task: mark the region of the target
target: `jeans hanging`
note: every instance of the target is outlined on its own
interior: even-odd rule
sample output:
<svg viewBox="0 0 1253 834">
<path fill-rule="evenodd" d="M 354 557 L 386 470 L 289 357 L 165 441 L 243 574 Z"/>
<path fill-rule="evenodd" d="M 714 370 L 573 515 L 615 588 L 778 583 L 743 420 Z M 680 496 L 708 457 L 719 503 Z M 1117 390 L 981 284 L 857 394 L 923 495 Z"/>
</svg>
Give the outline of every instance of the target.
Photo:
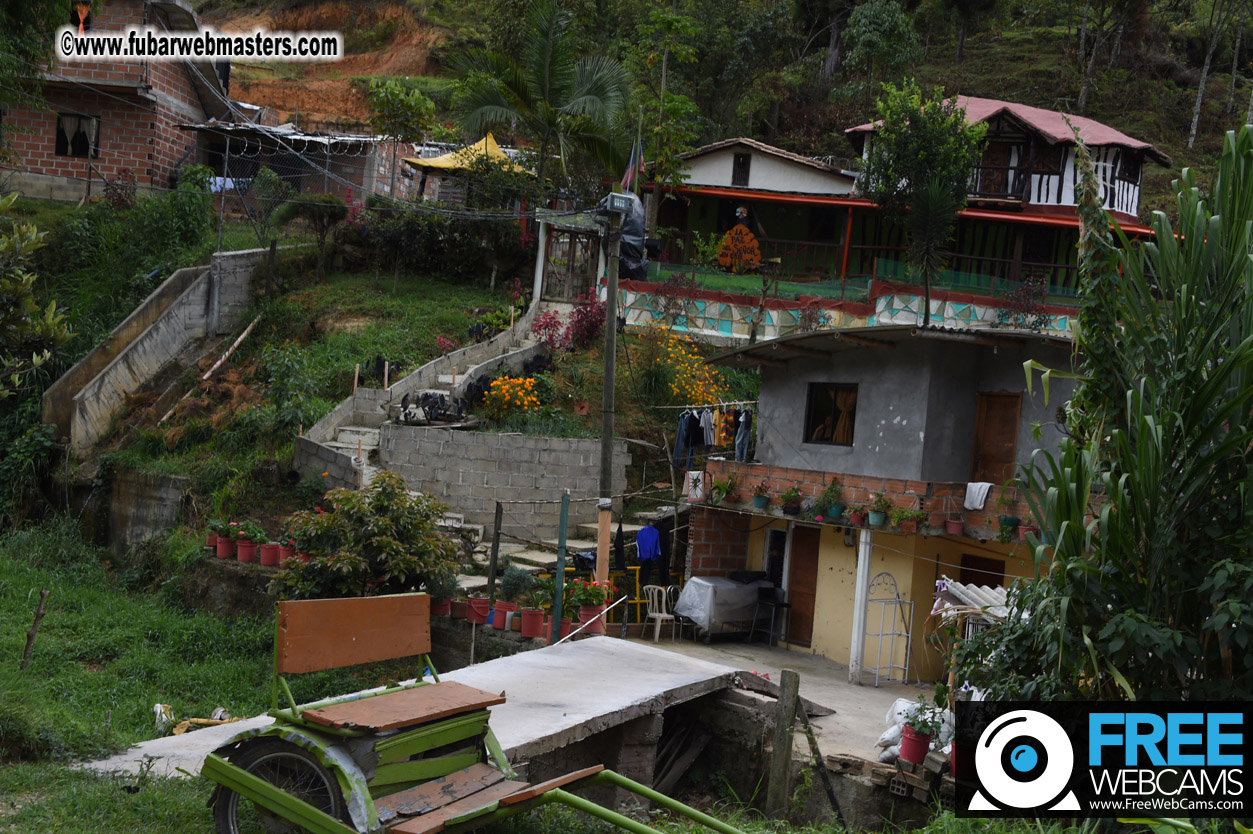
<svg viewBox="0 0 1253 834">
<path fill-rule="evenodd" d="M 693 419 L 690 414 L 684 413 L 679 420 L 673 451 L 673 464 L 676 469 L 685 470 L 691 468 L 691 454 L 692 450 L 689 444 L 689 421 Z"/>
<path fill-rule="evenodd" d="M 735 460 L 742 462 L 748 460 L 748 448 L 751 436 L 752 416 L 752 412 L 747 410 L 742 413 L 740 424 L 735 437 Z"/>
</svg>

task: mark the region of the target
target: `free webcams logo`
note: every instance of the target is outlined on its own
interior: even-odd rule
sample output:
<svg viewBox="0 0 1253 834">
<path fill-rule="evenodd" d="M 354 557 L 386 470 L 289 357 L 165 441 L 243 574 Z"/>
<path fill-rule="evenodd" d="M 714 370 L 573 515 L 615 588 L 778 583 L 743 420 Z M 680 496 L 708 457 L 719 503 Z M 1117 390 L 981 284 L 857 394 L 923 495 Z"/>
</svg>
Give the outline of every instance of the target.
<svg viewBox="0 0 1253 834">
<path fill-rule="evenodd" d="M 1253 783 L 1246 765 L 1253 745 L 1243 726 L 1250 705 L 1238 702 L 1196 703 L 979 702 L 958 704 L 955 758 L 958 769 L 956 804 L 958 815 L 975 817 L 1068 816 L 1181 816 L 1244 817 L 1253 812 Z M 963 773 L 960 765 L 974 761 L 969 773 Z"/>
</svg>

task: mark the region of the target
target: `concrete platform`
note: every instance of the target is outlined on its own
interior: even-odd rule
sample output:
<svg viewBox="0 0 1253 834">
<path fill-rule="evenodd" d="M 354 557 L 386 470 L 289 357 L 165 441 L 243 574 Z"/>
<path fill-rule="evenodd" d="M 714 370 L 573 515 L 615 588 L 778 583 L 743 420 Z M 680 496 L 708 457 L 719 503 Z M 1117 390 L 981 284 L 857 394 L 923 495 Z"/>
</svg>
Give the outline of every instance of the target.
<svg viewBox="0 0 1253 834">
<path fill-rule="evenodd" d="M 444 674 L 441 679 L 457 681 L 490 692 L 506 692 L 507 703 L 491 708 L 491 725 L 511 761 L 519 761 L 548 752 L 638 717 L 663 711 L 666 707 L 728 687 L 737 669 L 696 657 L 682 657 L 646 644 L 606 637 L 595 637 L 498 659 Z M 125 771 L 137 773 L 147 757 L 156 757 L 152 772 L 161 776 L 197 775 L 206 755 L 238 732 L 272 723 L 267 715 L 239 722 L 146 741 L 108 759 L 87 763 L 83 766 L 102 772 Z"/>
</svg>

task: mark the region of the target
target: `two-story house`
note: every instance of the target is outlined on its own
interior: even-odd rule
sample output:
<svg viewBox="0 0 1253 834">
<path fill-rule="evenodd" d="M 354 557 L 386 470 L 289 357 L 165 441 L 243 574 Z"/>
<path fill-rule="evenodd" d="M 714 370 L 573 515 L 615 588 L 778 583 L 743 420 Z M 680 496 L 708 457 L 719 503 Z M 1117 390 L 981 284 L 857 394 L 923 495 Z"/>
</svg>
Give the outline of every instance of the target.
<svg viewBox="0 0 1253 834">
<path fill-rule="evenodd" d="M 1029 517 L 1022 493 L 1008 483 L 1037 448 L 1055 448 L 1060 437 L 1054 423 L 1056 406 L 1070 394 L 1069 383 L 1054 379 L 1047 406 L 1040 385 L 1028 392 L 1022 363 L 1031 359 L 1053 367 L 1070 367 L 1070 340 L 1027 330 L 990 331 L 910 324 L 873 326 L 793 335 L 730 350 L 711 358 L 712 363 L 737 368 L 760 367 L 763 373 L 756 415 L 756 462 L 709 459 L 706 477 L 718 482 L 733 478 L 741 501 L 695 505 L 689 524 L 692 575 L 725 577 L 737 571 L 764 571 L 785 593 L 791 615 L 782 642 L 790 648 L 820 654 L 850 665 L 850 679 L 860 682 L 869 670 L 879 669 L 882 677 L 935 679 L 943 672 L 929 617 L 936 580 L 945 575 L 962 582 L 998 587 L 1034 572 L 1033 557 L 1015 529 L 1002 529 L 998 516 Z M 894 506 L 923 514 L 914 531 L 909 523 L 854 526 L 847 517 L 831 519 L 822 504 L 799 516 L 781 515 L 778 496 L 794 483 L 805 497 L 817 497 L 834 478 L 842 487 L 841 503 L 864 507 L 881 494 Z M 760 484 L 775 497 L 764 511 L 750 504 L 750 490 Z M 992 484 L 972 510 L 966 506 L 970 483 Z M 1033 438 L 1034 425 L 1042 427 L 1040 441 Z"/>
<path fill-rule="evenodd" d="M 171 188 L 177 169 L 191 158 L 196 140 L 179 129 L 178 125 L 226 118 L 230 110 L 228 95 L 229 63 L 210 61 L 144 61 L 59 62 L 41 71 L 45 109 L 17 107 L 0 112 L 0 129 L 5 131 L 17 158 L 8 166 L 7 185 L 32 196 L 75 201 L 85 196 L 93 180 L 98 194 L 103 181 L 116 178 L 123 169 L 131 169 L 140 187 Z M 199 22 L 188 0 L 113 0 L 92 10 L 89 23 L 93 32 L 120 31 L 126 27 L 148 25 L 179 32 L 199 28 Z M 66 3 L 66 24 L 79 25 L 74 4 Z"/>
</svg>

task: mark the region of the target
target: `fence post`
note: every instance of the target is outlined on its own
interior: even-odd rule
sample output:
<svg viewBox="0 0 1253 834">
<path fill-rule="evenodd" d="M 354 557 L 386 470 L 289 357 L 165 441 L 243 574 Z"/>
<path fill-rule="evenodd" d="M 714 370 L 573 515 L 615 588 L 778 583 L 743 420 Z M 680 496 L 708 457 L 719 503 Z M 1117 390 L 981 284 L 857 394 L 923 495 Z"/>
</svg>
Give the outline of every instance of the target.
<svg viewBox="0 0 1253 834">
<path fill-rule="evenodd" d="M 793 669 L 783 669 L 776 709 L 773 747 L 770 764 L 766 808 L 768 817 L 777 818 L 785 812 L 790 779 L 790 773 L 793 749 L 793 730 L 799 686 L 799 674 Z"/>
</svg>

